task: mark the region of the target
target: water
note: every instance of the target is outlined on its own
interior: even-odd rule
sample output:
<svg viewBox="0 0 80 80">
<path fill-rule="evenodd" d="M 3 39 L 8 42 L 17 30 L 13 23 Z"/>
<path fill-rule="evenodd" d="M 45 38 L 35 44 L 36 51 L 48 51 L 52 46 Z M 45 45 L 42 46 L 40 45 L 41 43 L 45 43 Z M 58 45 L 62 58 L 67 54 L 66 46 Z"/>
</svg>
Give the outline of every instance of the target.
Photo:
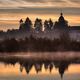
<svg viewBox="0 0 80 80">
<path fill-rule="evenodd" d="M 30 75 L 26 74 L 25 69 L 24 70 L 22 73 L 20 72 L 19 67 L 20 67 L 19 64 L 14 65 L 16 66 L 7 65 L 7 66 L 1 63 L 0 66 L 0 74 L 1 72 L 0 76 L 0 80 L 60 80 L 61 78 L 58 72 L 57 73 L 57 69 L 53 69 L 52 73 L 51 74 L 47 71 L 44 71 L 44 68 L 43 71 L 44 72 L 38 73 L 40 74 L 36 74 L 32 71 L 35 69 L 32 69 L 30 74 L 28 74 Z M 69 71 L 66 71 L 63 77 L 63 80 L 79 80 L 80 78 L 80 65 L 78 64 L 79 65 L 73 64 L 75 65 L 71 65 L 68 70 Z"/>
<path fill-rule="evenodd" d="M 80 80 L 80 64 L 79 57 L 78 57 L 79 55 L 79 53 L 72 53 L 70 54 L 68 53 L 66 57 L 67 58 L 63 58 L 64 56 L 62 55 L 66 55 L 66 53 L 62 54 L 64 53 L 61 53 L 62 57 L 61 58 L 60 53 L 55 54 L 55 55 L 52 53 L 48 53 L 44 54 L 44 58 L 41 52 L 40 54 L 39 52 L 38 57 L 37 59 L 37 54 L 27 53 L 26 55 L 22 54 L 10 55 L 0 55 L 0 80 L 62 80 L 60 79 L 65 80 Z M 76 56 L 74 57 L 75 54 L 77 54 L 78 56 Z M 70 58 L 68 57 L 67 56 L 69 56 L 72 55 Z M 53 57 L 57 57 L 57 59 L 55 58 Z M 51 54 L 51 56 L 48 55 Z"/>
</svg>

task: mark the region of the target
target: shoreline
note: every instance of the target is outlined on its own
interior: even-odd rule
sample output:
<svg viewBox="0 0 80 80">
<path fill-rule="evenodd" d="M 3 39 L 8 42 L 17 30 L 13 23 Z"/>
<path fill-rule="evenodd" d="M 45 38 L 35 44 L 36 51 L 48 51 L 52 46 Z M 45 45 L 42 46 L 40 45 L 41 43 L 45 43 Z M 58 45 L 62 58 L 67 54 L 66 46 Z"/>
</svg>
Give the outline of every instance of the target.
<svg viewBox="0 0 80 80">
<path fill-rule="evenodd" d="M 8 58 L 12 59 L 10 58 L 16 59 L 14 58 L 19 59 L 33 60 L 36 61 L 34 60 L 39 61 L 37 60 L 41 61 L 43 60 L 44 61 L 48 60 L 49 61 L 74 61 L 72 60 L 76 61 L 76 60 L 80 61 L 80 53 L 78 52 L 79 53 L 73 52 L 63 52 L 49 53 L 50 52 L 42 53 L 33 53 L 27 52 L 29 53 L 23 53 L 9 54 L 5 53 L 7 54 L 0 54 L 0 58 L 4 58 L 4 59 Z M 76 54 L 77 54 L 77 55 L 76 56 Z"/>
</svg>

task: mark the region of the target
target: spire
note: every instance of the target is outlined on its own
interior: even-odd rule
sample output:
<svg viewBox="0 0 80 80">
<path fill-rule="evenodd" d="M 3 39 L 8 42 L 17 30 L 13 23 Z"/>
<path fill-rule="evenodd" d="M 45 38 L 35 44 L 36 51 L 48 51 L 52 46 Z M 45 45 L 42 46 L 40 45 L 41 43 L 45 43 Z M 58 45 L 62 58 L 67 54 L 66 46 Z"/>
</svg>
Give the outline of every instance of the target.
<svg viewBox="0 0 80 80">
<path fill-rule="evenodd" d="M 63 13 L 61 11 L 61 16 L 63 16 Z"/>
<path fill-rule="evenodd" d="M 59 20 L 58 18 L 59 22 L 60 22 L 64 21 L 64 17 L 62 11 L 60 14 Z"/>
<path fill-rule="evenodd" d="M 62 9 L 60 15 L 63 16 L 63 12 Z"/>
</svg>

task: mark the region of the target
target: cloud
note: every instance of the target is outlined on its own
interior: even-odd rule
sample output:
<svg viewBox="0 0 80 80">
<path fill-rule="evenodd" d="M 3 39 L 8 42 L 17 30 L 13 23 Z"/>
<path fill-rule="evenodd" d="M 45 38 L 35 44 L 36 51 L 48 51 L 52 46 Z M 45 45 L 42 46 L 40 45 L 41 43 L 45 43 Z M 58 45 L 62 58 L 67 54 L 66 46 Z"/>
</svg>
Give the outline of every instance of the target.
<svg viewBox="0 0 80 80">
<path fill-rule="evenodd" d="M 43 3 L 49 0 L 22 0 L 26 2 L 38 3 Z"/>
<path fill-rule="evenodd" d="M 0 0 L 0 8 L 4 8 L 2 9 L 6 8 L 10 9 L 8 8 L 12 9 L 11 8 L 26 7 L 47 7 L 51 6 L 54 7 L 52 6 L 57 7 L 69 7 L 67 6 L 76 7 L 80 7 L 79 2 L 80 4 L 80 1 L 78 0 Z M 5 6 L 4 7 L 4 5 L 5 5 Z"/>
<path fill-rule="evenodd" d="M 80 3 L 80 0 L 69 0 L 69 1 L 77 3 Z"/>
<path fill-rule="evenodd" d="M 35 7 L 37 8 L 31 7 L 20 7 L 16 9 L 0 9 L 0 13 L 20 13 L 33 14 L 44 14 L 42 15 L 47 14 L 59 14 L 61 11 L 62 9 L 63 13 L 70 15 L 80 15 L 80 8 L 76 8 L 70 7 L 72 8 L 68 7 L 64 8 L 60 8 L 54 7 L 56 8 L 52 7 L 47 7 L 41 8 Z"/>
<path fill-rule="evenodd" d="M 62 9 L 64 13 L 72 15 L 75 14 L 76 15 L 80 15 L 80 1 L 78 0 L 0 0 L 0 14 L 1 12 L 8 13 L 28 13 L 33 14 L 31 13 L 36 14 L 54 14 L 55 12 L 55 14 L 60 12 Z"/>
</svg>

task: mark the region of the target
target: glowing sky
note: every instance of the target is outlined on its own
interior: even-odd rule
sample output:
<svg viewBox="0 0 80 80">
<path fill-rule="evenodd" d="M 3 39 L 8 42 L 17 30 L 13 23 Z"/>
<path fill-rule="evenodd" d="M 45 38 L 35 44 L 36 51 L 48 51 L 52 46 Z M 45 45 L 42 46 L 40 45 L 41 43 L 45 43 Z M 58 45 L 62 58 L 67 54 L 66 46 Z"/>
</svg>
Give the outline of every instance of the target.
<svg viewBox="0 0 80 80">
<path fill-rule="evenodd" d="M 59 15 L 59 14 L 62 10 L 64 14 L 66 19 L 68 20 L 70 25 L 80 25 L 80 0 L 0 0 L 0 29 L 4 29 L 4 30 L 8 28 L 18 28 L 18 22 L 20 18 L 21 18 L 25 19 L 28 15 L 32 20 L 33 22 L 35 18 L 38 17 L 43 19 L 47 19 L 52 18 L 53 21 L 54 19 L 54 21 L 58 19 Z M 10 26 L 9 24 L 10 22 Z"/>
</svg>

